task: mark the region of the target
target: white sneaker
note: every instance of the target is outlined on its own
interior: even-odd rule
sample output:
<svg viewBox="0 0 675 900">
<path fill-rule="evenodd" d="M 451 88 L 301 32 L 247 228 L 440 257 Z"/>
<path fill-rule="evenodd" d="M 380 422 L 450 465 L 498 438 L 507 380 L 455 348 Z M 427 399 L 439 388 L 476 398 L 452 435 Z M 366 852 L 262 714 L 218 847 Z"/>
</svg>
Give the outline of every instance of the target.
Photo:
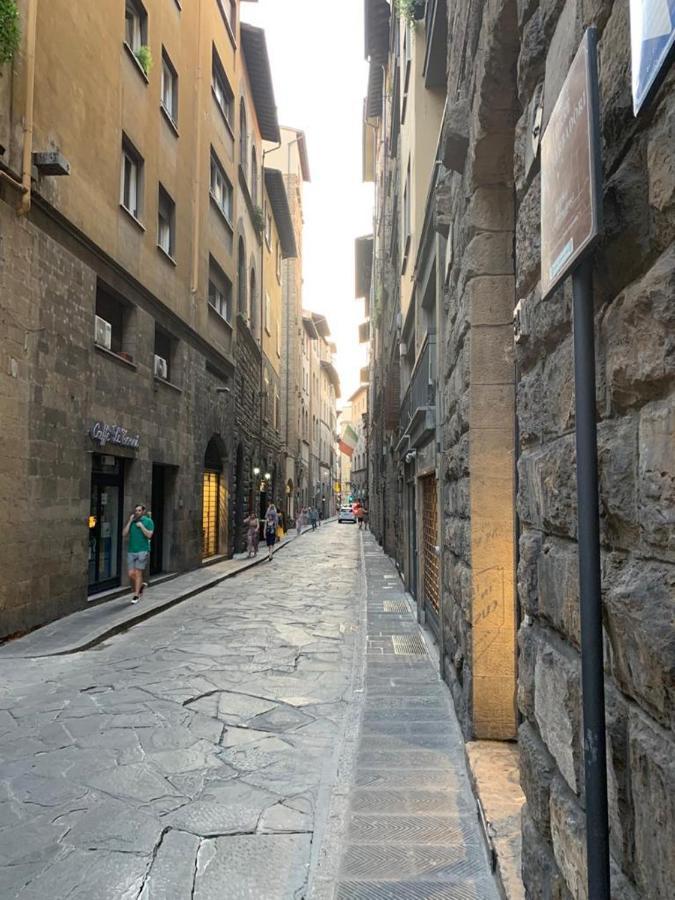
<svg viewBox="0 0 675 900">
<path fill-rule="evenodd" d="M 130 604 L 137 604 L 139 601 L 140 597 L 137 595 L 133 595 L 130 602 L 132 603 Z"/>
</svg>

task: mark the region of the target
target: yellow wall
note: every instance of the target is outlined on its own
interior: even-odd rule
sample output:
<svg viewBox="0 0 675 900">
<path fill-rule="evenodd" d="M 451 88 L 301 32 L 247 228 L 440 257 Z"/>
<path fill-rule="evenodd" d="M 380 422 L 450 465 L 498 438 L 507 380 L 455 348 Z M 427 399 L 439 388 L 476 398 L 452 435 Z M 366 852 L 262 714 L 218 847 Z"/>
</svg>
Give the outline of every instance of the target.
<svg viewBox="0 0 675 900">
<path fill-rule="evenodd" d="M 148 16 L 148 41 L 154 61 L 147 80 L 124 41 L 124 2 L 87 4 L 87 13 L 69 0 L 51 0 L 38 4 L 35 86 L 34 151 L 59 149 L 71 165 L 71 176 L 40 178 L 36 191 L 158 298 L 226 354 L 231 350 L 232 330 L 214 319 L 207 309 L 209 252 L 237 287 L 232 232 L 209 202 L 210 146 L 214 146 L 230 180 L 236 189 L 235 141 L 226 126 L 211 93 L 212 42 L 216 47 L 236 98 L 235 43 L 226 28 L 216 3 L 201 3 L 202 17 L 199 22 L 199 4 L 143 0 Z M 138 223 L 120 207 L 121 153 L 123 131 L 144 159 L 143 209 Z M 160 181 L 176 204 L 175 266 L 157 247 L 157 206 Z M 177 133 L 160 111 L 161 60 L 164 46 L 178 75 Z M 21 136 L 19 127 L 25 86 L 20 59 L 13 88 L 14 138 L 9 155 L 12 168 L 20 169 Z M 194 237 L 198 239 L 197 271 L 193 274 Z M 196 279 L 197 303 L 190 290 Z"/>
</svg>

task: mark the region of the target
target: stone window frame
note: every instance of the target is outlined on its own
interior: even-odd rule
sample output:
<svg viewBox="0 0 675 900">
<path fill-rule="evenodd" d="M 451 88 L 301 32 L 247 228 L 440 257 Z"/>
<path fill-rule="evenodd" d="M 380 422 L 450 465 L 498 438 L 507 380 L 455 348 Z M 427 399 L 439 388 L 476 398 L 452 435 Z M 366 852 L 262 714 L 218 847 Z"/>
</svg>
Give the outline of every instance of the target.
<svg viewBox="0 0 675 900">
<path fill-rule="evenodd" d="M 209 194 L 215 205 L 226 221 L 231 230 L 234 204 L 234 189 L 216 152 L 211 145 L 210 156 L 210 177 Z"/>
<path fill-rule="evenodd" d="M 233 290 L 231 281 L 212 255 L 209 255 L 208 300 L 209 307 L 231 327 L 232 317 Z"/>
<path fill-rule="evenodd" d="M 178 74 L 165 47 L 162 45 L 161 73 L 160 106 L 162 111 L 169 120 L 171 124 L 176 130 L 178 122 Z"/>
</svg>

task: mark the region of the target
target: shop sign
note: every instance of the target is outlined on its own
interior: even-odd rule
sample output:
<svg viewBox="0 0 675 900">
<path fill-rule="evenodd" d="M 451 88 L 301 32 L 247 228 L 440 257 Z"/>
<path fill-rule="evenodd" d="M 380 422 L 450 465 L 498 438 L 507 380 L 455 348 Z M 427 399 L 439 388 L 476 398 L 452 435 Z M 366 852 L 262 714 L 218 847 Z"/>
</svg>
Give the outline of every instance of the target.
<svg viewBox="0 0 675 900">
<path fill-rule="evenodd" d="M 600 229 L 598 96 L 597 92 L 596 29 L 588 28 L 560 92 L 541 142 L 541 283 L 542 297 L 546 297 L 566 276 L 595 242 Z"/>
<path fill-rule="evenodd" d="M 675 46 L 675 3 L 671 0 L 630 0 L 631 53 L 632 65 L 632 89 L 634 114 L 637 115 L 648 97 L 656 87 L 660 74 L 665 72 L 667 64 Z"/>
<path fill-rule="evenodd" d="M 101 447 L 111 444 L 117 446 L 133 449 L 138 449 L 140 442 L 140 435 L 131 433 L 123 427 L 119 425 L 109 425 L 103 422 L 95 422 L 91 427 L 89 431 L 89 437 Z"/>
</svg>

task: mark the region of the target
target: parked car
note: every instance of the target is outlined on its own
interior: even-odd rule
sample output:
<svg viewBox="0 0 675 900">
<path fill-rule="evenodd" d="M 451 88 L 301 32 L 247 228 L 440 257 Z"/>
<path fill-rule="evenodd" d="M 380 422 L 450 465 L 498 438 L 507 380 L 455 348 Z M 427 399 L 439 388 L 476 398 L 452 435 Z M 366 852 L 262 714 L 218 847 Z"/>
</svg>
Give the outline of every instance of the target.
<svg viewBox="0 0 675 900">
<path fill-rule="evenodd" d="M 350 505 L 340 507 L 338 515 L 338 523 L 347 522 L 356 523 L 356 517 Z"/>
</svg>

